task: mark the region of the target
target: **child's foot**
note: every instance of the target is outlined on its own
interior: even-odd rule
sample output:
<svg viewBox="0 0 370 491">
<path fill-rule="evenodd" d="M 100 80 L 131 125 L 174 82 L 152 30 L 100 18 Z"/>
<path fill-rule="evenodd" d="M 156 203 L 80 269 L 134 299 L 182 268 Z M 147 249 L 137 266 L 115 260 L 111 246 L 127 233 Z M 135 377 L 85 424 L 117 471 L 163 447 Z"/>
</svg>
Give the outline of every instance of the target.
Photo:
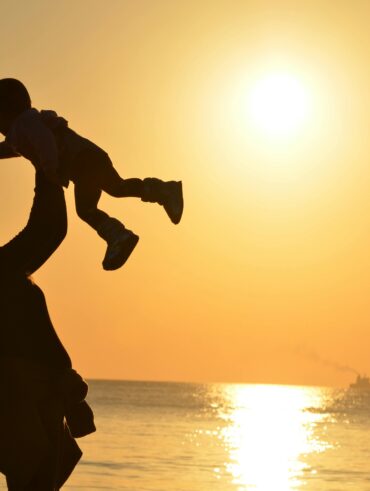
<svg viewBox="0 0 370 491">
<path fill-rule="evenodd" d="M 144 201 L 156 202 L 163 206 L 168 216 L 174 224 L 178 224 L 180 221 L 182 216 L 184 204 L 183 200 L 182 181 L 172 181 L 164 182 L 155 178 L 146 178 L 144 181 L 144 191 L 142 199 Z"/>
<path fill-rule="evenodd" d="M 139 237 L 131 231 L 125 228 L 123 228 L 118 232 L 116 236 L 112 241 L 108 242 L 107 250 L 102 264 L 105 270 L 115 270 L 123 266 L 131 254 L 137 244 Z"/>
<path fill-rule="evenodd" d="M 182 216 L 184 204 L 183 200 L 182 183 L 181 181 L 171 181 L 163 183 L 163 195 L 160 201 L 160 203 L 164 208 L 167 214 L 171 220 L 174 224 L 178 224 L 180 221 Z"/>
</svg>

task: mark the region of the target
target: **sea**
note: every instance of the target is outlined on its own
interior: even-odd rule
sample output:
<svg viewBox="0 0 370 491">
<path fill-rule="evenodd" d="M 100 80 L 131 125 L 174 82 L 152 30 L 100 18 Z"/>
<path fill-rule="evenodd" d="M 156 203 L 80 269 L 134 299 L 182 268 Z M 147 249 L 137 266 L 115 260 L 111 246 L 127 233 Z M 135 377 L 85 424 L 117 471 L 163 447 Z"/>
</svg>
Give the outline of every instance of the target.
<svg viewBox="0 0 370 491">
<path fill-rule="evenodd" d="M 353 389 L 272 385 L 246 385 L 90 380 L 88 401 L 95 412 L 97 432 L 78 441 L 84 455 L 63 489 L 70 490 L 179 491 L 370 491 L 370 392 Z M 2 479 L 0 489 L 6 489 Z"/>
</svg>

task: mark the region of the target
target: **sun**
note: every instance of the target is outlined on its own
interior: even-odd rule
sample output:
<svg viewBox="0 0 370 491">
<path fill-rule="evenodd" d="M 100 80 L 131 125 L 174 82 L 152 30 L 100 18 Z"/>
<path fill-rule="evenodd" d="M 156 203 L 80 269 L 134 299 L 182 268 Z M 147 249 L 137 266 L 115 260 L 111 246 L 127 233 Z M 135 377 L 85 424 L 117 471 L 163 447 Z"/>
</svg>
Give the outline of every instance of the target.
<svg viewBox="0 0 370 491">
<path fill-rule="evenodd" d="M 249 92 L 248 103 L 248 107 L 249 115 L 255 127 L 261 132 L 269 137 L 278 138 L 285 138 L 296 134 L 302 127 L 307 120 L 310 106 L 308 91 L 300 80 L 292 75 L 287 73 L 272 73 L 256 81 Z"/>
</svg>

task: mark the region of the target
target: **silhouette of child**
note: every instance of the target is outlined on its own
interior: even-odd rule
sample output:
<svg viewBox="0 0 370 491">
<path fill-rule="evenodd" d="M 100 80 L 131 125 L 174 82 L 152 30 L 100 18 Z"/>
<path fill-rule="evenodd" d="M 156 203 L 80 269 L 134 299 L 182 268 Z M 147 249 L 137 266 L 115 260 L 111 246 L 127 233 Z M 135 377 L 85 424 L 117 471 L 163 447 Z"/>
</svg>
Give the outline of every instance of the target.
<svg viewBox="0 0 370 491">
<path fill-rule="evenodd" d="M 6 138 L 0 145 L 0 158 L 22 156 L 31 161 L 35 168 L 44 172 L 48 179 L 67 187 L 70 180 L 74 183 L 75 203 L 78 216 L 92 227 L 107 243 L 107 248 L 103 263 L 104 270 L 116 270 L 124 264 L 137 244 L 139 237 L 120 222 L 97 207 L 102 191 L 114 197 L 137 197 L 146 202 L 155 202 L 163 206 L 171 221 L 176 224 L 180 221 L 183 209 L 182 181 L 172 181 L 164 182 L 156 178 L 146 178 L 142 180 L 137 178 L 122 179 L 114 168 L 108 154 L 92 142 L 70 129 L 66 120 L 50 110 L 39 111 L 31 106 L 30 96 L 26 88 L 20 81 L 10 78 L 0 79 L 0 131 Z"/>
</svg>

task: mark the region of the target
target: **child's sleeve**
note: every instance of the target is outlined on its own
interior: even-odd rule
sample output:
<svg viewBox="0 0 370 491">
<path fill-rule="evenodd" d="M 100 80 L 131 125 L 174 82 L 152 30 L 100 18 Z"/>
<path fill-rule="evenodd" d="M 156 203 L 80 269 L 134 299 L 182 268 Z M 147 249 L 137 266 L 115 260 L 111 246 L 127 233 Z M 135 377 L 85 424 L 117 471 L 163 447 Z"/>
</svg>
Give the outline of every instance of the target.
<svg viewBox="0 0 370 491">
<path fill-rule="evenodd" d="M 42 172 L 38 171 L 36 174 L 36 181 L 35 194 L 31 211 L 27 225 L 20 233 L 9 242 L 0 248 L 0 256 L 1 262 L 7 270 L 14 272 L 17 271 L 23 274 L 32 274 L 49 258 L 62 242 L 67 232 L 67 218 L 66 207 L 63 188 L 49 181 Z"/>
<path fill-rule="evenodd" d="M 33 149 L 37 159 L 35 164 L 48 175 L 56 174 L 58 166 L 58 150 L 55 138 L 52 132 L 42 121 L 39 115 L 35 115 L 30 119 L 25 121 L 21 130 L 23 134 L 22 136 Z"/>
</svg>

